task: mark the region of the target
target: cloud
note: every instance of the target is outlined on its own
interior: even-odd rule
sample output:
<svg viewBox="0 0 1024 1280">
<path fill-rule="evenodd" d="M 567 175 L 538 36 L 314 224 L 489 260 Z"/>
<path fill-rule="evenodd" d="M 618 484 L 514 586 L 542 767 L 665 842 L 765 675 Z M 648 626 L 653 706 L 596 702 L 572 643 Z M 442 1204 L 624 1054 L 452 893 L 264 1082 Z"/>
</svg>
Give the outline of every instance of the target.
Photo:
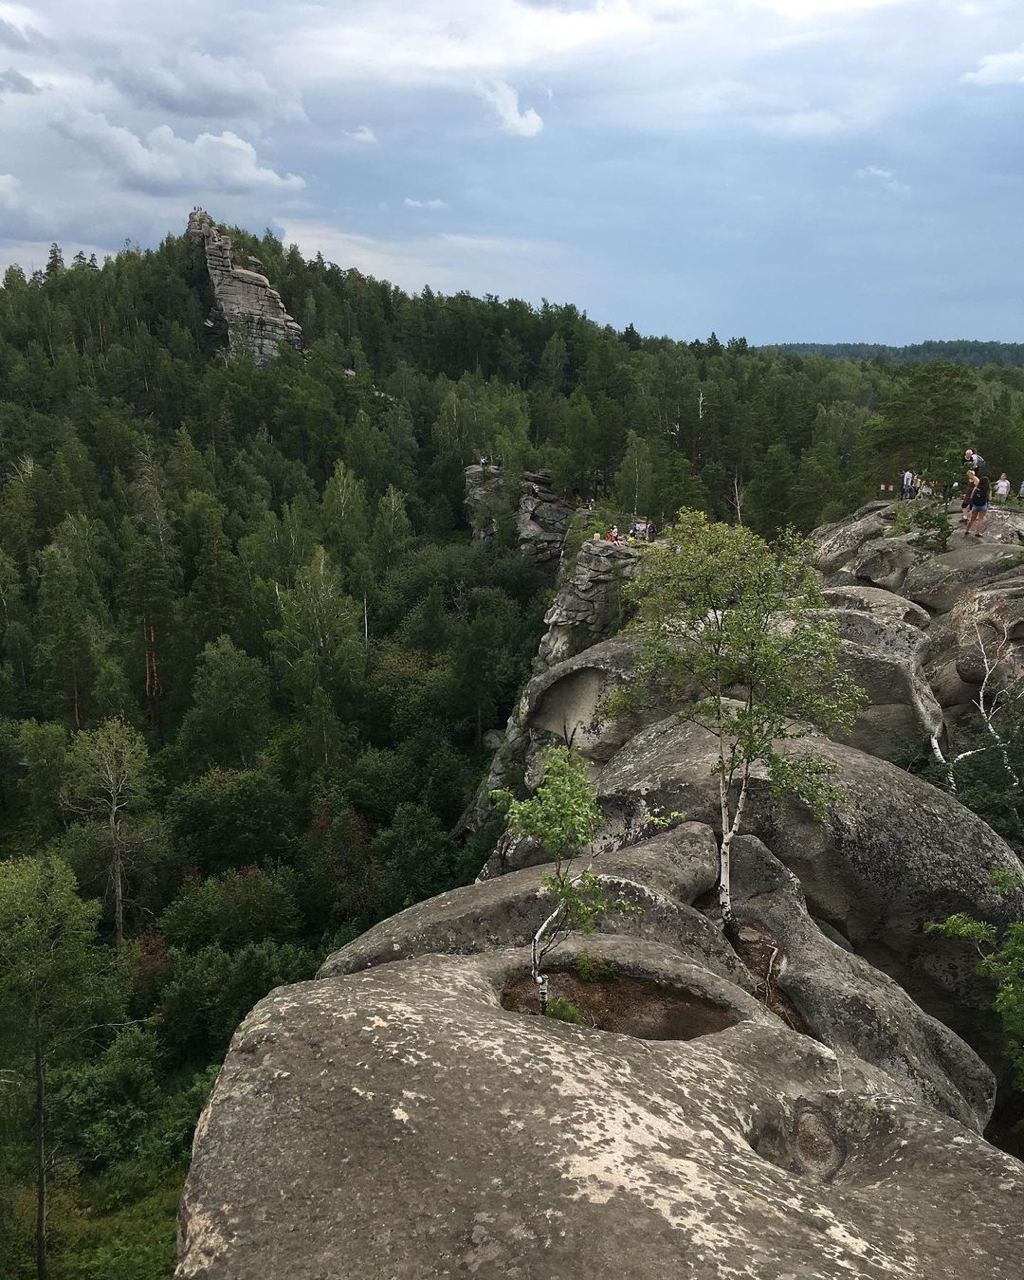
<svg viewBox="0 0 1024 1280">
<path fill-rule="evenodd" d="M 319 252 L 345 269 L 351 267 L 411 291 L 417 291 L 425 285 L 447 291 L 502 292 L 524 297 L 524 290 L 531 287 L 539 298 L 547 285 L 557 284 L 557 271 L 562 265 L 560 247 L 551 243 L 527 239 L 446 234 L 406 238 L 385 238 L 356 233 L 323 223 L 285 218 L 283 222 L 283 237 L 286 243 L 296 242 L 303 253 L 311 257 Z"/>
<path fill-rule="evenodd" d="M 11 209 L 20 204 L 20 194 L 21 184 L 18 178 L 11 174 L 0 173 L 0 209 Z"/>
<path fill-rule="evenodd" d="M 504 131 L 514 136 L 533 137 L 540 133 L 544 126 L 542 118 L 535 109 L 529 108 L 525 111 L 520 110 L 518 92 L 503 79 L 480 83 L 479 90 L 481 95 L 493 108 Z"/>
<path fill-rule="evenodd" d="M 104 115 L 80 109 L 54 123 L 57 131 L 103 160 L 117 175 L 123 186 L 149 194 L 210 192 L 249 193 L 257 191 L 299 191 L 306 185 L 302 178 L 294 174 L 283 175 L 259 164 L 254 146 L 230 130 L 219 134 L 201 133 L 192 141 L 179 137 L 167 124 L 157 127 L 141 138 L 127 129 L 111 124 Z"/>
<path fill-rule="evenodd" d="M 135 103 L 186 117 L 219 119 L 268 116 L 291 121 L 306 119 L 299 96 L 272 83 L 260 72 L 238 57 L 216 57 L 201 51 L 192 50 L 157 63 L 136 59 L 123 61 L 101 70 L 100 77 L 110 82 Z"/>
<path fill-rule="evenodd" d="M 41 88 L 36 83 L 13 68 L 9 68 L 8 70 L 0 73 L 0 94 L 7 92 L 17 94 L 35 94 L 41 92 Z"/>
<path fill-rule="evenodd" d="M 344 131 L 343 136 L 350 141 L 360 144 L 367 145 L 372 145 L 377 144 L 378 140 L 372 129 L 365 125 L 361 125 L 353 131 Z"/>
<path fill-rule="evenodd" d="M 54 47 L 53 42 L 35 27 L 28 25 L 18 25 L 0 16 L 0 45 L 19 51 L 30 51 L 50 49 Z"/>
<path fill-rule="evenodd" d="M 448 208 L 447 203 L 443 200 L 436 198 L 424 200 L 405 197 L 403 202 L 406 207 L 417 209 L 421 209 L 438 210 Z"/>
<path fill-rule="evenodd" d="M 893 171 L 876 165 L 869 165 L 856 170 L 855 176 L 859 179 L 871 183 L 897 195 L 906 195 L 910 193 L 911 189 L 910 185 L 902 182 L 897 178 Z"/>
<path fill-rule="evenodd" d="M 961 78 L 962 82 L 986 85 L 1024 83 L 1024 43 L 1017 49 L 1010 52 L 985 55 L 980 60 L 978 67 L 973 71 L 964 73 Z"/>
</svg>

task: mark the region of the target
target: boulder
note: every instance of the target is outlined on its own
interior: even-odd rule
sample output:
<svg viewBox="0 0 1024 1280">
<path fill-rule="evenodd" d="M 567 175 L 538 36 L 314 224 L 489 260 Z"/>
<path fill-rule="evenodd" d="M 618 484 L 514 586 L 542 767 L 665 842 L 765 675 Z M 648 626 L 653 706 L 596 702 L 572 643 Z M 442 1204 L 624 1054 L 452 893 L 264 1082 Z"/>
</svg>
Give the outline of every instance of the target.
<svg viewBox="0 0 1024 1280">
<path fill-rule="evenodd" d="M 1024 548 L 970 539 L 958 539 L 958 544 L 948 552 L 928 556 L 909 568 L 900 586 L 907 597 L 933 612 L 943 613 L 952 609 L 968 589 L 979 587 L 1001 577 L 1024 563 Z"/>
<path fill-rule="evenodd" d="M 880 537 L 863 543 L 833 578 L 829 580 L 829 585 L 846 585 L 852 582 L 863 582 L 893 593 L 900 591 L 909 572 L 926 553 L 911 544 L 911 535 Z"/>
<path fill-rule="evenodd" d="M 637 915 L 612 912 L 597 925 L 605 933 L 622 933 L 665 944 L 742 986 L 751 981 L 718 929 L 690 903 L 713 887 L 717 874 L 717 845 L 711 829 L 701 824 L 687 823 L 637 845 L 601 855 L 593 866 L 610 884 L 610 894 L 636 905 Z M 319 977 L 334 977 L 392 961 L 433 953 L 470 954 L 502 947 L 527 945 L 555 903 L 542 882 L 555 868 L 545 863 L 504 873 L 494 870 L 477 884 L 446 893 L 409 908 L 366 932 L 324 961 Z"/>
<path fill-rule="evenodd" d="M 923 630 L 929 627 L 931 619 L 927 611 L 920 606 L 895 593 L 878 588 L 859 584 L 836 586 L 824 589 L 823 594 L 827 602 L 837 609 L 858 610 L 871 614 L 886 622 L 897 621 L 910 624 Z"/>
<path fill-rule="evenodd" d="M 741 925 L 741 936 L 751 936 L 770 957 L 762 988 L 767 1000 L 780 991 L 814 1037 L 837 1051 L 853 1055 L 891 1074 L 912 1095 L 979 1132 L 990 1119 L 995 1099 L 995 1078 L 976 1053 L 942 1023 L 924 1013 L 894 980 L 855 954 L 841 934 L 832 936 L 808 915 L 799 880 L 755 837 L 740 837 L 736 840 L 733 869 L 734 908 Z"/>
<path fill-rule="evenodd" d="M 991 885 L 992 872 L 1000 869 L 1020 878 L 1024 870 L 1010 847 L 978 817 L 946 793 L 884 760 L 814 735 L 779 745 L 783 753 L 806 749 L 833 762 L 840 799 L 821 825 L 798 800 L 775 801 L 761 770 L 755 772 L 745 824 L 747 832 L 758 836 L 799 880 L 810 910 L 839 929 L 861 955 L 897 979 L 926 1010 L 958 1029 L 976 1033 L 991 1003 L 991 990 L 974 973 L 975 956 L 923 932 L 924 923 L 961 911 L 994 921 L 1005 921 L 1024 908 L 1024 895 L 1004 896 Z M 651 811 L 684 812 L 690 820 L 720 826 L 718 788 L 712 769 L 716 760 L 714 738 L 702 726 L 669 718 L 639 733 L 600 771 L 595 784 L 606 816 L 605 839 L 627 842 Z"/>
<path fill-rule="evenodd" d="M 466 957 L 430 956 L 271 992 L 239 1027 L 199 1125 L 194 1156 L 180 1210 L 178 1280 L 419 1280 L 464 1275 L 486 1280 L 644 1280 L 666 1275 L 691 1280 L 837 1280 L 1016 1280 L 1024 1250 L 1024 1166 L 905 1092 L 888 1076 L 790 1029 L 740 989 L 650 943 L 607 938 L 600 955 L 616 967 L 614 981 L 572 985 L 590 1025 L 576 1026 L 520 1011 L 529 962 L 521 950 Z"/>
<path fill-rule="evenodd" d="M 827 575 L 836 572 L 852 558 L 865 543 L 881 537 L 891 520 L 894 507 L 889 503 L 872 503 L 862 508 L 851 517 L 816 530 L 811 536 L 815 543 L 815 564 L 820 571 Z"/>
</svg>

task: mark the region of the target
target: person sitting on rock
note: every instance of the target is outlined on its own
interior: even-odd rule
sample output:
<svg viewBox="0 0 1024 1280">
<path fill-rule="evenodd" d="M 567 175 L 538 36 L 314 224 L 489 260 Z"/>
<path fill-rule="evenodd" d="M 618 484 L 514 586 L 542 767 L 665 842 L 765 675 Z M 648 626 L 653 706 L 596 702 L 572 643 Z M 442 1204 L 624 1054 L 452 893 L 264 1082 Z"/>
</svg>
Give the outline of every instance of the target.
<svg viewBox="0 0 1024 1280">
<path fill-rule="evenodd" d="M 977 480 L 972 492 L 970 508 L 970 514 L 965 531 L 966 536 L 973 536 L 981 538 L 986 513 L 989 509 L 990 489 L 990 480 L 982 474 Z"/>
<path fill-rule="evenodd" d="M 974 471 L 980 475 L 985 465 L 985 459 L 972 447 L 965 450 L 964 459 L 970 469 Z"/>
</svg>

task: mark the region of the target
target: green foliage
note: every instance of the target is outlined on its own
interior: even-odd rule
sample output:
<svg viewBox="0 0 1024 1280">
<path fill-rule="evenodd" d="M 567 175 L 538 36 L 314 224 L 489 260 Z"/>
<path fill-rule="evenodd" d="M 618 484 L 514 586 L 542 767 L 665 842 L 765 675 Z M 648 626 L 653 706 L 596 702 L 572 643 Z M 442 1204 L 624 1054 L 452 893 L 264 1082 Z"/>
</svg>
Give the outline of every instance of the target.
<svg viewBox="0 0 1024 1280">
<path fill-rule="evenodd" d="M 551 998 L 547 1005 L 545 1012 L 546 1016 L 575 1025 L 586 1025 L 586 1021 L 582 1012 L 568 997 L 559 995 Z"/>
<path fill-rule="evenodd" d="M 582 982 L 589 983 L 607 982 L 615 979 L 616 973 L 614 965 L 604 959 L 582 952 L 574 961 L 574 966 L 577 976 Z"/>
<path fill-rule="evenodd" d="M 981 921 L 963 913 L 958 913 L 941 922 L 927 922 L 925 931 L 968 942 L 975 946 L 980 957 L 976 972 L 993 981 L 995 988 L 993 1007 L 1001 1022 L 1011 1060 L 1014 1064 L 1019 1085 L 1024 1089 L 1024 917 L 1000 926 Z M 1019 909 L 1024 900 L 1024 881 L 1003 872 L 993 875 L 993 883 L 1003 894 L 1014 895 Z"/>
<path fill-rule="evenodd" d="M 516 800 L 507 792 L 493 793 L 505 812 L 509 832 L 539 841 L 556 864 L 569 863 L 587 848 L 601 819 L 601 814 L 588 777 L 586 762 L 565 748 L 553 747 L 546 750 L 542 757 L 543 779 L 533 795 L 525 800 Z"/>
</svg>

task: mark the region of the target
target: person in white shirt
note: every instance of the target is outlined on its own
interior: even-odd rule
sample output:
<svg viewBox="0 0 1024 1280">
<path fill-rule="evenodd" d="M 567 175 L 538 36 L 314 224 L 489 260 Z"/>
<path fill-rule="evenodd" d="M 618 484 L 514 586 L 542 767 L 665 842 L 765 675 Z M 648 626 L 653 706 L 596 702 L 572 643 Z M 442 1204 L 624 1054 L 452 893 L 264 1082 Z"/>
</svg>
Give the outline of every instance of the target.
<svg viewBox="0 0 1024 1280">
<path fill-rule="evenodd" d="M 909 499 L 914 496 L 914 472 L 909 468 L 903 473 L 901 485 L 901 498 L 905 500 Z"/>
<path fill-rule="evenodd" d="M 1010 492 L 1010 482 L 1006 474 L 1002 472 L 994 487 L 994 492 L 996 500 L 1000 502 L 1005 502 Z"/>
</svg>

